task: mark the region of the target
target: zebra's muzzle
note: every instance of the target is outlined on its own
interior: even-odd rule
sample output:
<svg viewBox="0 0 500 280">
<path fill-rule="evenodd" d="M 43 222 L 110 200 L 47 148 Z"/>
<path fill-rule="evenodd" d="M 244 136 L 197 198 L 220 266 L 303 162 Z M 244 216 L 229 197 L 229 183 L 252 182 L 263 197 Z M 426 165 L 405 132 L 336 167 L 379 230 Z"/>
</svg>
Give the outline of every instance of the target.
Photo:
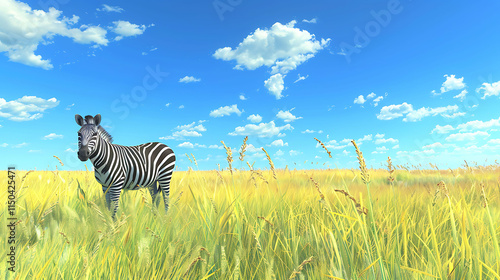
<svg viewBox="0 0 500 280">
<path fill-rule="evenodd" d="M 88 160 L 90 152 L 89 151 L 88 146 L 82 146 L 77 153 L 79 159 L 84 162 Z"/>
</svg>

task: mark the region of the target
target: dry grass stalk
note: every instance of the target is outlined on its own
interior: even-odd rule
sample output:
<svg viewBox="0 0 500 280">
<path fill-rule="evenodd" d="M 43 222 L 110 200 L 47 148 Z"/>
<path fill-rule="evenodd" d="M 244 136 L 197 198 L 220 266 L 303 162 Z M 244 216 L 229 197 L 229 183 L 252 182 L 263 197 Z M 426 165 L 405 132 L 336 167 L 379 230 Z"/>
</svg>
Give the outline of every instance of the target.
<svg viewBox="0 0 500 280">
<path fill-rule="evenodd" d="M 69 244 L 70 244 L 69 240 L 66 234 L 65 235 L 62 231 L 58 232 L 64 237 L 66 243 Z"/>
<path fill-rule="evenodd" d="M 313 138 L 318 142 L 319 142 L 320 145 L 325 149 L 328 154 L 329 157 L 332 158 L 331 153 L 323 143 L 323 142 L 316 138 Z"/>
<path fill-rule="evenodd" d="M 193 163 L 191 159 L 187 153 L 185 153 L 185 154 L 191 163 Z"/>
<path fill-rule="evenodd" d="M 232 169 L 232 164 L 233 160 L 232 155 L 232 150 L 226 146 L 224 142 L 222 140 L 221 142 L 223 145 L 226 151 L 228 164 L 229 164 L 229 169 L 232 175 L 233 170 Z"/>
<path fill-rule="evenodd" d="M 360 203 L 352 196 L 346 191 L 344 190 L 336 189 L 333 191 L 338 192 L 339 192 L 343 194 L 353 201 L 355 204 L 357 210 L 359 214 L 363 214 L 367 215 L 368 214 L 368 210 L 366 207 L 362 207 Z"/>
<path fill-rule="evenodd" d="M 152 230 L 148 227 L 146 227 L 146 231 L 150 233 L 154 238 L 159 239 L 157 240 L 161 242 L 161 239 L 159 235 L 157 234 Z"/>
<path fill-rule="evenodd" d="M 191 153 L 191 155 L 193 159 L 196 166 L 198 167 L 197 161 L 194 155 Z"/>
<path fill-rule="evenodd" d="M 388 180 L 390 183 L 394 182 L 395 179 L 394 176 L 395 169 L 393 165 L 392 166 L 392 161 L 390 157 L 388 157 L 387 163 L 387 167 L 389 174 Z"/>
<path fill-rule="evenodd" d="M 200 257 L 202 256 L 198 256 L 198 257 L 194 259 L 192 263 L 191 263 L 186 271 L 183 276 L 184 279 L 188 274 L 194 265 L 200 261 L 202 262 L 206 261 Z"/>
<path fill-rule="evenodd" d="M 260 216 L 258 216 L 258 218 L 263 220 L 270 225 L 274 227 L 274 224 L 272 223 L 264 217 Z"/>
<path fill-rule="evenodd" d="M 64 165 L 60 158 L 54 155 L 52 156 L 54 157 L 60 162 L 61 166 L 65 166 Z"/>
<path fill-rule="evenodd" d="M 271 168 L 273 175 L 274 179 L 278 180 L 277 179 L 277 178 L 275 170 L 274 164 L 272 160 L 266 150 L 263 147 L 261 148 L 265 153 Z"/>
<path fill-rule="evenodd" d="M 303 267 L 307 264 L 312 262 L 313 258 L 313 256 L 311 256 L 311 257 L 305 260 L 294 270 L 289 278 L 289 280 L 295 279 L 298 274 L 300 274 L 303 269 Z"/>
<path fill-rule="evenodd" d="M 256 170 L 252 170 L 252 178 L 254 178 L 254 175 L 258 175 L 256 176 L 258 177 L 267 184 L 269 184 L 269 183 L 260 172 Z"/>
<path fill-rule="evenodd" d="M 248 137 L 247 135 L 244 139 L 243 143 L 240 150 L 240 158 L 239 156 L 240 161 L 244 161 L 245 154 L 244 154 L 246 150 L 247 145 L 246 143 L 248 139 Z"/>
<path fill-rule="evenodd" d="M 325 197 L 321 191 L 319 187 L 319 183 L 314 180 L 311 176 L 308 176 L 309 178 L 314 184 L 319 194 L 322 201 L 325 201 Z"/>
<path fill-rule="evenodd" d="M 444 181 L 441 181 L 437 184 L 438 188 L 442 189 L 445 196 L 448 197 L 449 197 L 449 192 Z"/>
<path fill-rule="evenodd" d="M 249 164 L 248 160 L 247 162 L 246 162 L 248 166 L 251 171 L 253 170 L 253 166 Z"/>
<path fill-rule="evenodd" d="M 482 183 L 480 184 L 481 190 L 481 196 L 483 200 L 482 202 L 483 206 L 483 208 L 486 208 L 488 205 L 487 199 L 484 188 L 484 184 Z"/>
<path fill-rule="evenodd" d="M 355 140 L 353 140 L 351 141 L 354 146 L 356 150 L 357 156 L 359 163 L 361 172 L 361 176 L 362 180 L 365 184 L 368 184 L 370 182 L 370 178 L 366 165 L 362 152 L 361 152 L 356 143 Z"/>
<path fill-rule="evenodd" d="M 34 171 L 32 170 L 29 171 L 22 177 L 21 182 L 23 182 L 28 175 Z"/>
</svg>

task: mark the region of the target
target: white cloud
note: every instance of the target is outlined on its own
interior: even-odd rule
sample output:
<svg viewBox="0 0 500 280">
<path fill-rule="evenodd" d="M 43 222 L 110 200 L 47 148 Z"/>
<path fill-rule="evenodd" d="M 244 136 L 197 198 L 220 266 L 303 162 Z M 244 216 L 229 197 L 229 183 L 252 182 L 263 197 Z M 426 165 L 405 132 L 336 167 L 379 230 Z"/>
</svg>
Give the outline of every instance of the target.
<svg viewBox="0 0 500 280">
<path fill-rule="evenodd" d="M 201 124 L 197 125 L 196 126 L 196 122 L 192 122 L 191 124 L 184 125 L 180 125 L 175 128 L 178 130 L 193 130 L 202 132 L 207 130 L 206 129 L 201 123 L 201 121 L 198 122 Z"/>
<path fill-rule="evenodd" d="M 307 130 L 300 132 L 305 134 L 306 132 L 307 134 L 318 133 L 320 134 L 324 132 L 321 130 L 317 131 L 306 129 Z"/>
<path fill-rule="evenodd" d="M 430 108 L 424 107 L 423 107 L 417 110 L 410 111 L 403 120 L 404 122 L 408 121 L 412 122 L 419 121 L 423 118 L 429 116 L 434 116 L 439 115 L 450 118 L 450 117 L 454 117 L 457 115 L 453 116 L 448 114 L 451 113 L 455 112 L 459 109 L 457 105 L 449 105 L 445 107 Z"/>
<path fill-rule="evenodd" d="M 363 95 L 359 95 L 358 97 L 354 99 L 354 104 L 363 104 L 367 101 L 366 100 Z"/>
<path fill-rule="evenodd" d="M 262 117 L 260 115 L 256 114 L 253 114 L 251 115 L 246 119 L 254 123 L 258 123 L 262 121 Z"/>
<path fill-rule="evenodd" d="M 301 154 L 302 152 L 294 150 L 290 150 L 289 152 L 290 156 L 296 156 Z"/>
<path fill-rule="evenodd" d="M 165 106 L 168 107 L 170 106 L 170 103 L 166 103 Z"/>
<path fill-rule="evenodd" d="M 2 0 L 0 3 L 0 52 L 5 52 L 10 61 L 16 62 L 31 66 L 38 67 L 48 70 L 53 68 L 50 59 L 43 59 L 41 55 L 34 54 L 40 44 L 49 44 L 54 37 L 59 36 L 71 38 L 76 43 L 84 44 L 107 45 L 106 30 L 98 26 L 87 25 L 75 26 L 79 19 L 75 14 L 70 18 L 62 16 L 62 12 L 52 7 L 47 12 L 42 10 L 33 10 L 28 4 L 12 0 Z"/>
<path fill-rule="evenodd" d="M 284 120 L 284 122 L 291 122 L 300 119 L 302 119 L 302 117 L 296 117 L 290 112 L 296 108 L 292 108 L 292 109 L 285 111 L 280 110 L 277 114 L 276 117 L 280 119 Z"/>
<path fill-rule="evenodd" d="M 283 156 L 284 154 L 284 152 L 279 149 L 280 150 L 276 151 L 275 156 Z"/>
<path fill-rule="evenodd" d="M 380 138 L 384 138 L 385 134 L 381 134 L 377 133 L 375 136 L 375 138 L 378 138 L 376 139 Z"/>
<path fill-rule="evenodd" d="M 68 148 L 64 151 L 67 152 L 74 153 L 78 151 L 76 150 L 74 150 L 70 148 Z"/>
<path fill-rule="evenodd" d="M 478 131 L 474 132 L 470 132 L 458 133 L 449 135 L 446 139 L 446 141 L 450 142 L 459 141 L 472 141 L 476 140 L 477 137 L 481 137 L 486 138 L 490 136 L 491 135 L 486 132 L 482 131 Z"/>
<path fill-rule="evenodd" d="M 376 145 L 383 144 L 387 143 L 394 144 L 398 143 L 399 141 L 398 139 L 388 138 L 389 139 L 380 138 L 378 139 L 376 139 L 375 142 Z"/>
<path fill-rule="evenodd" d="M 448 144 L 443 144 L 439 142 L 435 142 L 435 143 L 423 146 L 422 148 L 426 150 L 429 149 L 441 149 L 446 148 L 450 145 Z"/>
<path fill-rule="evenodd" d="M 439 115 L 450 118 L 456 117 L 465 114 L 461 113 L 456 114 L 456 111 L 459 109 L 457 105 L 451 105 L 444 107 L 439 107 L 433 108 L 423 107 L 417 110 L 414 110 L 412 105 L 405 102 L 398 105 L 391 105 L 382 107 L 380 112 L 377 116 L 378 119 L 383 120 L 389 120 L 405 116 L 403 119 L 404 122 L 412 122 L 419 121 L 423 118 L 429 116 L 434 116 Z M 451 115 L 450 113 L 455 113 Z"/>
<path fill-rule="evenodd" d="M 0 117 L 8 118 L 9 120 L 18 121 L 25 121 L 38 119 L 42 117 L 45 110 L 53 108 L 57 106 L 60 102 L 55 98 L 51 98 L 46 100 L 35 96 L 22 96 L 24 97 L 11 101 L 7 101 L 0 97 Z"/>
<path fill-rule="evenodd" d="M 97 8 L 97 11 L 108 12 L 113 12 L 120 13 L 124 11 L 125 10 L 118 6 L 110 6 L 106 4 L 104 4 L 103 3 L 102 8 Z"/>
<path fill-rule="evenodd" d="M 23 142 L 23 143 L 12 145 L 13 148 L 19 148 L 24 147 L 28 145 L 28 143 Z"/>
<path fill-rule="evenodd" d="M 488 144 L 499 145 L 500 145 L 500 139 L 492 139 L 488 141 Z"/>
<path fill-rule="evenodd" d="M 496 96 L 500 95 L 500 81 L 497 82 L 491 83 L 483 83 L 481 87 L 476 89 L 476 92 L 484 94 L 482 98 L 483 99 L 484 99 L 489 96 Z"/>
<path fill-rule="evenodd" d="M 243 111 L 241 111 L 238 109 L 236 104 L 229 106 L 224 106 L 210 112 L 209 116 L 213 117 L 217 117 L 228 116 L 233 113 L 237 114 L 239 117 Z"/>
<path fill-rule="evenodd" d="M 192 143 L 188 142 L 184 142 L 180 144 L 179 143 L 178 147 L 187 148 L 194 148 L 194 145 Z"/>
<path fill-rule="evenodd" d="M 193 77 L 194 76 L 186 76 L 184 77 L 178 80 L 180 81 L 178 82 L 185 83 L 200 82 L 201 80 L 201 79 Z"/>
<path fill-rule="evenodd" d="M 376 97 L 373 101 L 373 106 L 376 107 L 378 106 L 379 102 L 383 100 L 384 98 L 383 96 L 380 96 Z"/>
<path fill-rule="evenodd" d="M 75 105 L 73 102 L 72 104 L 67 106 L 65 109 L 66 110 L 71 110 L 71 108 Z"/>
<path fill-rule="evenodd" d="M 467 114 L 464 112 L 456 112 L 452 114 L 442 114 L 443 117 L 452 119 L 453 118 L 465 116 Z"/>
<path fill-rule="evenodd" d="M 207 148 L 214 149 L 224 149 L 224 147 L 223 146 L 215 145 L 211 145 Z"/>
<path fill-rule="evenodd" d="M 279 139 L 272 142 L 272 143 L 267 146 L 275 146 L 279 147 L 288 146 L 288 143 L 285 142 L 281 139 Z"/>
<path fill-rule="evenodd" d="M 51 133 L 47 135 L 42 138 L 44 140 L 51 140 L 59 138 L 63 138 L 63 135 L 59 135 L 55 133 Z"/>
<path fill-rule="evenodd" d="M 359 139 L 355 142 L 360 143 L 361 143 L 365 141 L 372 141 L 373 137 L 372 138 L 372 134 L 368 134 L 370 135 L 364 135 L 364 137 Z"/>
<path fill-rule="evenodd" d="M 213 55 L 215 58 L 227 61 L 234 60 L 237 62 L 236 69 L 244 69 L 253 70 L 263 66 L 272 67 L 272 74 L 280 73 L 285 74 L 292 70 L 315 55 L 315 53 L 327 46 L 331 39 L 326 39 L 316 40 L 314 34 L 310 34 L 308 31 L 295 28 L 296 21 L 292 21 L 285 25 L 277 22 L 269 29 L 256 29 L 253 33 L 249 35 L 234 49 L 230 47 L 219 48 Z"/>
<path fill-rule="evenodd" d="M 304 19 L 303 18 L 302 22 L 307 23 L 313 23 L 313 24 L 317 23 L 317 18 L 314 18 L 310 20 Z"/>
<path fill-rule="evenodd" d="M 293 127 L 289 124 L 279 127 L 275 125 L 274 121 L 267 123 L 261 123 L 257 125 L 253 124 L 248 124 L 243 127 L 236 127 L 234 132 L 229 133 L 229 135 L 234 136 L 238 135 L 247 136 L 255 135 L 259 137 L 269 137 L 278 136 L 282 135 L 281 131 L 288 130 L 293 130 Z"/>
<path fill-rule="evenodd" d="M 284 89 L 284 81 L 283 79 L 285 76 L 279 73 L 278 73 L 265 80 L 264 83 L 265 87 L 267 88 L 270 93 L 276 97 L 276 99 L 280 99 L 284 96 L 281 94 Z"/>
<path fill-rule="evenodd" d="M 141 25 L 133 24 L 127 21 L 120 20 L 112 22 L 114 26 L 110 27 L 110 30 L 118 35 L 115 39 L 117 41 L 123 39 L 124 37 L 128 37 L 135 36 L 143 34 L 146 29 L 146 25 Z"/>
<path fill-rule="evenodd" d="M 239 99 L 242 100 L 247 100 L 247 98 L 243 95 L 245 94 L 240 94 Z"/>
<path fill-rule="evenodd" d="M 453 98 L 459 98 L 462 103 L 465 99 L 466 97 L 466 94 L 469 92 L 465 89 L 460 92 L 462 93 L 458 93 L 460 94 L 454 96 Z"/>
<path fill-rule="evenodd" d="M 463 132 L 466 131 L 481 130 L 485 130 L 495 128 L 499 128 L 500 126 L 500 118 L 496 119 L 492 119 L 488 121 L 484 121 L 476 120 L 461 124 L 460 123 L 456 128 Z"/>
<path fill-rule="evenodd" d="M 433 95 L 439 95 L 452 90 L 458 90 L 462 89 L 466 86 L 463 82 L 464 78 L 455 78 L 455 75 L 445 75 L 443 76 L 446 77 L 445 83 L 444 81 L 441 88 L 440 87 L 440 92 L 436 92 L 435 90 L 432 91 Z"/>
<path fill-rule="evenodd" d="M 184 105 L 181 105 L 177 108 L 182 109 L 186 108 L 185 107 Z"/>
<path fill-rule="evenodd" d="M 6 143 L 2 143 L 1 145 L 0 143 L 0 147 L 6 147 L 9 145 Z"/>
<path fill-rule="evenodd" d="M 293 82 L 296 83 L 303 80 L 307 79 L 309 76 L 309 75 L 304 76 L 300 76 L 300 74 L 298 74 L 298 79 L 295 81 Z"/>
<path fill-rule="evenodd" d="M 438 125 L 436 125 L 436 126 L 431 132 L 431 133 L 444 134 L 448 133 L 454 130 L 453 126 L 449 125 L 442 126 Z"/>
<path fill-rule="evenodd" d="M 259 147 L 256 147 L 252 144 L 248 144 L 246 148 L 246 151 L 250 153 L 257 153 L 262 151 L 263 150 Z"/>
<path fill-rule="evenodd" d="M 400 144 L 393 146 L 392 150 L 393 149 L 399 149 L 400 148 L 399 145 Z"/>
<path fill-rule="evenodd" d="M 405 114 L 412 111 L 413 110 L 413 106 L 405 102 L 399 105 L 391 105 L 382 107 L 379 115 L 377 115 L 377 118 L 381 120 L 389 120 L 401 117 Z"/>
</svg>

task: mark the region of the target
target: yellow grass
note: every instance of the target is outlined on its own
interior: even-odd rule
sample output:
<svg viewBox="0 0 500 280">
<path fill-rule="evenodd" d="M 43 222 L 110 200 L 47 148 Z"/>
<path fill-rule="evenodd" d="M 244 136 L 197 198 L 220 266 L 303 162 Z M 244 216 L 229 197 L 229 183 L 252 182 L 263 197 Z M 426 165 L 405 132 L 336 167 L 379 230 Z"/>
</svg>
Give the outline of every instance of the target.
<svg viewBox="0 0 500 280">
<path fill-rule="evenodd" d="M 45 171 L 17 171 L 17 256 L 16 273 L 10 275 L 13 279 L 306 279 L 496 279 L 500 274 L 500 256 L 498 240 L 500 229 L 500 170 L 499 166 L 477 167 L 468 166 L 462 169 L 441 170 L 379 169 L 364 169 L 364 177 L 358 171 L 335 169 L 302 171 L 275 169 L 276 178 L 271 170 L 193 171 L 175 172 L 171 184 L 171 206 L 168 213 L 153 204 L 147 191 L 129 191 L 122 194 L 116 221 L 111 220 L 101 189 L 89 171 Z M 4 225 L 0 227 L 1 236 L 8 236 L 6 224 L 7 211 L 6 204 L 2 202 L 0 209 Z M 0 258 L 0 268 L 3 274 L 8 273 L 5 253 Z M 7 186 L 7 171 L 0 171 L 0 185 Z M 6 187 L 0 194 L 1 201 L 7 201 Z M 7 238 L 2 238 L 0 242 L 5 249 Z"/>
</svg>

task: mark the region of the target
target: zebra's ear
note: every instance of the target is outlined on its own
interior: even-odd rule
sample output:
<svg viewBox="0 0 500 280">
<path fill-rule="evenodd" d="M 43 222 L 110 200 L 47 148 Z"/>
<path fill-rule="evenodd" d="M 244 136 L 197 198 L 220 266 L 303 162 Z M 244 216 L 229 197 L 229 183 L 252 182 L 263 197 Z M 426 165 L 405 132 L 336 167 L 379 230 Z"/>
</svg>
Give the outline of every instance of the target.
<svg viewBox="0 0 500 280">
<path fill-rule="evenodd" d="M 76 123 L 80 126 L 83 126 L 84 122 L 83 117 L 77 114 L 75 116 Z"/>
<path fill-rule="evenodd" d="M 94 122 L 97 127 L 100 123 L 101 121 L 101 116 L 100 114 L 96 114 L 98 115 L 94 116 Z"/>
</svg>

